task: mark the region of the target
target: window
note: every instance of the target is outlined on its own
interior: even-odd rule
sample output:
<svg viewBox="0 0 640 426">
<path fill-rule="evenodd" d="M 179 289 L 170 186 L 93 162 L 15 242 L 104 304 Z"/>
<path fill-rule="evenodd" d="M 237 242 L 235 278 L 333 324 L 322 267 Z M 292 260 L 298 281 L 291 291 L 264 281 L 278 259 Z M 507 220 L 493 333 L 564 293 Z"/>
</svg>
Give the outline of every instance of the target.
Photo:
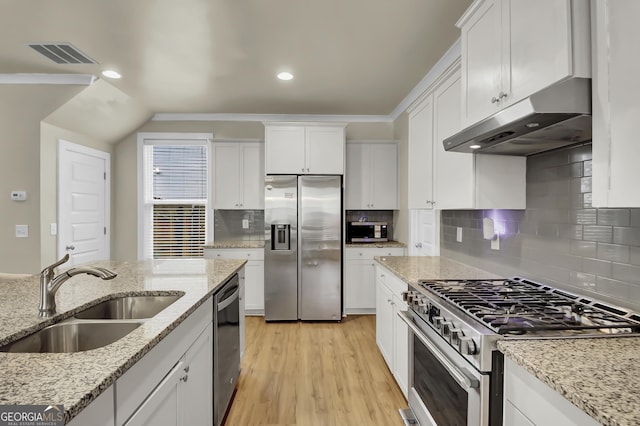
<svg viewBox="0 0 640 426">
<path fill-rule="evenodd" d="M 143 135 L 139 135 L 140 190 L 142 200 L 139 217 L 139 259 L 157 259 L 183 257 L 202 257 L 204 244 L 210 239 L 209 189 L 209 159 L 211 135 L 195 138 L 191 135 L 177 135 L 165 134 Z"/>
</svg>

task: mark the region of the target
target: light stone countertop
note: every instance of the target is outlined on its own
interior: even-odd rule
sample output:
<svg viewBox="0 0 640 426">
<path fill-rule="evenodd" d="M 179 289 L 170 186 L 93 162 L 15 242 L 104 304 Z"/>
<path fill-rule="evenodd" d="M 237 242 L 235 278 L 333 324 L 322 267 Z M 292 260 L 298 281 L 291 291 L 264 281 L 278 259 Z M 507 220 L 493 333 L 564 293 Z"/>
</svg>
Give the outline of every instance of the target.
<svg viewBox="0 0 640 426">
<path fill-rule="evenodd" d="M 497 343 L 498 349 L 525 369 L 603 425 L 620 426 L 640 425 L 640 337 L 623 337 L 619 338 L 532 340 L 502 340 Z M 417 257 L 399 256 L 397 257 L 375 257 L 376 260 L 404 281 L 419 290 L 415 285 L 420 279 L 471 279 L 500 278 L 500 276 L 475 268 L 445 257 Z"/>
<path fill-rule="evenodd" d="M 386 241 L 388 242 L 383 242 L 361 243 L 346 243 L 345 246 L 347 248 L 406 248 L 406 244 L 396 241 Z"/>
<path fill-rule="evenodd" d="M 106 267 L 119 275 L 109 282 L 87 275 L 78 275 L 61 285 L 56 297 L 58 315 L 48 320 L 38 319 L 39 287 L 39 276 L 0 283 L 0 346 L 68 317 L 98 301 L 110 299 L 112 295 L 132 295 L 142 292 L 171 293 L 184 292 L 184 296 L 126 336 L 112 344 L 96 349 L 73 353 L 0 353 L 0 405 L 25 404 L 63 404 L 65 408 L 65 423 L 67 423 L 166 336 L 213 294 L 235 273 L 245 264 L 246 260 L 210 260 L 200 259 L 171 260 L 133 262 L 101 261 L 93 265 Z"/>
<path fill-rule="evenodd" d="M 229 248 L 233 249 L 264 248 L 264 240 L 228 240 L 224 241 L 216 241 L 207 243 L 202 247 L 205 249 L 225 249 Z"/>
<path fill-rule="evenodd" d="M 499 341 L 497 345 L 502 352 L 540 380 L 559 393 L 576 406 L 602 424 L 608 426 L 635 426 L 640 424 L 640 337 L 622 337 L 620 338 L 534 340 Z"/>
<path fill-rule="evenodd" d="M 440 256 L 427 257 L 419 256 L 384 256 L 374 258 L 380 263 L 408 284 L 417 285 L 418 281 L 422 279 L 469 279 L 500 278 L 500 276 L 465 264 L 452 259 Z"/>
</svg>

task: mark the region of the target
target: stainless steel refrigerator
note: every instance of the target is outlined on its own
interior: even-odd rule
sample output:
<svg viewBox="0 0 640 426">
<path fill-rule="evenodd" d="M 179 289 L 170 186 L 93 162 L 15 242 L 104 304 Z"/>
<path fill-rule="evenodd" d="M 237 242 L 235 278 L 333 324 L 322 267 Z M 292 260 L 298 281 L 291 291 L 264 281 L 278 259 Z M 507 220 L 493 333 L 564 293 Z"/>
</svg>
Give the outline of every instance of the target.
<svg viewBox="0 0 640 426">
<path fill-rule="evenodd" d="M 265 177 L 265 254 L 264 259 L 265 281 L 265 321 L 316 320 L 341 321 L 342 297 L 342 185 L 340 176 L 314 176 L 274 175 Z"/>
</svg>

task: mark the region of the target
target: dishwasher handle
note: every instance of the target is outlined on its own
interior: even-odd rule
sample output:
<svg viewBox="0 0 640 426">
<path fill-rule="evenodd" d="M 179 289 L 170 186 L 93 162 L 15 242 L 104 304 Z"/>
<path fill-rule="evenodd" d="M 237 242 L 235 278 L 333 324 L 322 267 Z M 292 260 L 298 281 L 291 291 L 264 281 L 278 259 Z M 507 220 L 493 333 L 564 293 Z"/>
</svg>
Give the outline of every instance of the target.
<svg viewBox="0 0 640 426">
<path fill-rule="evenodd" d="M 217 308 L 218 312 L 222 311 L 230 305 L 236 300 L 238 299 L 240 291 L 240 287 L 236 286 L 236 290 L 229 296 L 222 300 L 217 304 Z"/>
</svg>

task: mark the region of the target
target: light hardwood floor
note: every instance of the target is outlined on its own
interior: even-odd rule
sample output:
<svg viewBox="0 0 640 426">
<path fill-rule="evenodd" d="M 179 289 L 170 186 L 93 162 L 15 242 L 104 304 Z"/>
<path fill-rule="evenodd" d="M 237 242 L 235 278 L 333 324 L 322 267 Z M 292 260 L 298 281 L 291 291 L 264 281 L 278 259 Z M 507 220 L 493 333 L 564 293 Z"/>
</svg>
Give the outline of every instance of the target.
<svg viewBox="0 0 640 426">
<path fill-rule="evenodd" d="M 386 365 L 375 343 L 375 315 L 365 316 L 349 316 L 340 323 L 266 323 L 262 317 L 247 317 L 246 328 L 246 348 L 237 392 L 224 426 L 269 425 L 375 425 L 402 425 L 398 412 L 398 408 L 405 408 L 407 403 Z"/>
</svg>

